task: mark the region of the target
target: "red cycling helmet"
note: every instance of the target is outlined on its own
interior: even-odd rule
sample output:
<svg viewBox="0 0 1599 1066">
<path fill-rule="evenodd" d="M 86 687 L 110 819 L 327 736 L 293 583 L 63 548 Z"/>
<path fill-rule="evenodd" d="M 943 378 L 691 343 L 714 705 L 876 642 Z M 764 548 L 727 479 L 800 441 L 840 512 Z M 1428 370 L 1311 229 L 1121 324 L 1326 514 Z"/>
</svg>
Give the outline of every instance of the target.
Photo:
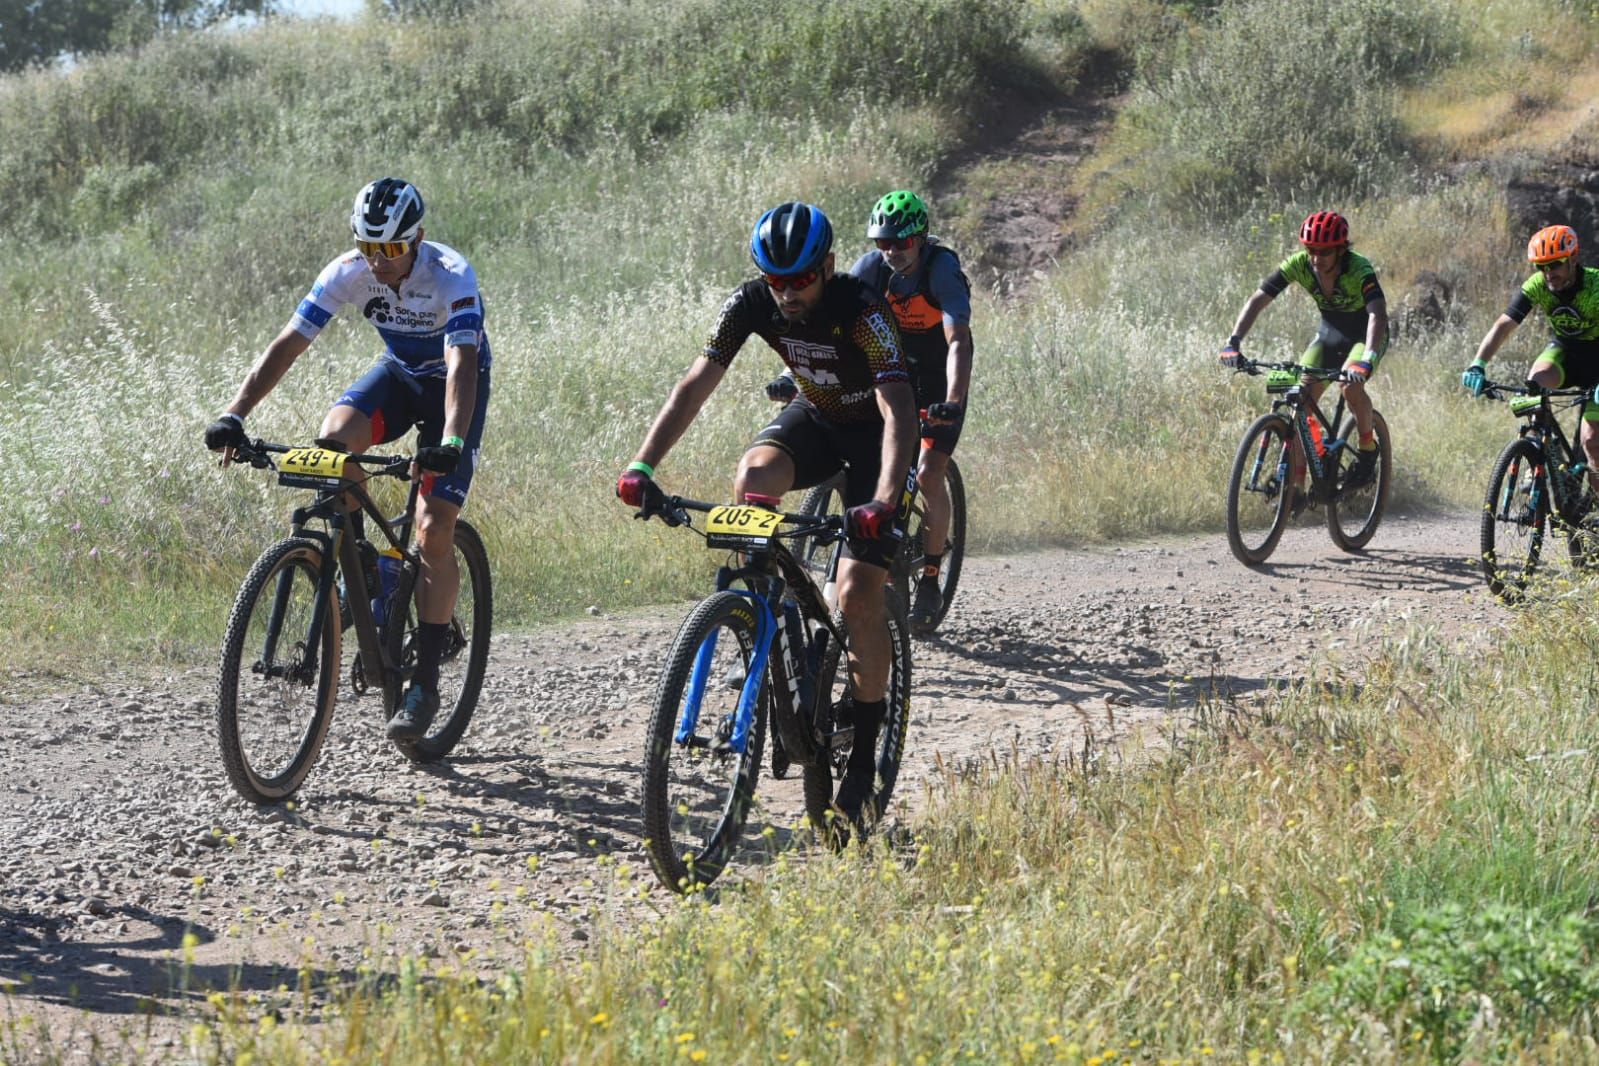
<svg viewBox="0 0 1599 1066">
<path fill-rule="evenodd" d="M 1576 232 L 1569 226 L 1556 224 L 1543 228 L 1533 235 L 1529 242 L 1527 253 L 1529 262 L 1536 264 L 1546 263 L 1575 256 L 1578 251 L 1578 238 Z"/>
<path fill-rule="evenodd" d="M 1328 211 L 1318 211 L 1308 216 L 1301 225 L 1299 232 L 1299 241 L 1307 247 L 1323 248 L 1346 246 L 1349 242 L 1349 231 L 1347 222 L 1339 213 Z"/>
</svg>

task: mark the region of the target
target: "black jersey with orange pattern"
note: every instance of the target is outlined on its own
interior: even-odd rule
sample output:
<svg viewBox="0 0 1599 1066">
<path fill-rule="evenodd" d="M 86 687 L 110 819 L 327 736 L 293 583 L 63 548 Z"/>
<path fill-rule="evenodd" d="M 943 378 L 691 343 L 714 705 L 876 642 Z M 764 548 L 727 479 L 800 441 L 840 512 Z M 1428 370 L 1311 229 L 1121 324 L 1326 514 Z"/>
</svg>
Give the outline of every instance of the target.
<svg viewBox="0 0 1599 1066">
<path fill-rule="evenodd" d="M 883 299 L 857 278 L 838 274 L 827 281 L 817 307 L 804 321 L 791 322 L 783 316 L 765 283 L 757 279 L 741 285 L 725 302 L 703 351 L 705 358 L 727 368 L 750 335 L 759 335 L 794 373 L 802 398 L 814 406 L 826 419 L 845 425 L 882 421 L 874 393 L 877 385 L 911 381 L 902 341 L 891 311 Z"/>
</svg>

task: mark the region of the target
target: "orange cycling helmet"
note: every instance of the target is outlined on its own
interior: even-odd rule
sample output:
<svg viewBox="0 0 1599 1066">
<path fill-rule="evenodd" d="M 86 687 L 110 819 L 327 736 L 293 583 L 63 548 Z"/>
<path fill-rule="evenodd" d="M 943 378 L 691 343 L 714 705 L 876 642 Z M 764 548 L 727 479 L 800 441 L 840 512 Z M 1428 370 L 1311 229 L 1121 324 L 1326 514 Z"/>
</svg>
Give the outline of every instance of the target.
<svg viewBox="0 0 1599 1066">
<path fill-rule="evenodd" d="M 1551 225 L 1540 230 L 1530 238 L 1527 253 L 1529 262 L 1536 264 L 1546 263 L 1575 256 L 1578 251 L 1578 238 L 1576 233 L 1571 227 L 1564 225 Z"/>
<path fill-rule="evenodd" d="M 1301 225 L 1298 238 L 1304 246 L 1323 248 L 1327 247 L 1344 246 L 1349 243 L 1349 230 L 1347 222 L 1340 214 L 1330 211 L 1318 211 L 1308 216 Z"/>
</svg>

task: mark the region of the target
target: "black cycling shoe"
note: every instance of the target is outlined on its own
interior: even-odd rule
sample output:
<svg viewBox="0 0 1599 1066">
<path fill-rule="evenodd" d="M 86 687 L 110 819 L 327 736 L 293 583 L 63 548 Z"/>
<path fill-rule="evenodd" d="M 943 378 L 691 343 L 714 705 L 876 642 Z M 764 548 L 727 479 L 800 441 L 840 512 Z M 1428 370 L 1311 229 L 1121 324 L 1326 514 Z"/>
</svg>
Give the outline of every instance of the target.
<svg viewBox="0 0 1599 1066">
<path fill-rule="evenodd" d="M 1357 450 L 1355 462 L 1346 474 L 1342 488 L 1346 491 L 1353 491 L 1363 488 L 1372 483 L 1375 477 L 1378 453 L 1374 448 L 1367 450 Z"/>
<path fill-rule="evenodd" d="M 943 599 L 937 575 L 922 574 L 917 583 L 910 619 L 912 624 L 919 627 L 930 627 L 937 621 L 943 606 Z"/>
<path fill-rule="evenodd" d="M 412 683 L 401 699 L 398 709 L 387 725 L 387 736 L 393 741 L 415 741 L 425 736 L 439 708 L 440 698 L 436 691 Z"/>
<path fill-rule="evenodd" d="M 845 709 L 844 718 L 854 720 L 854 733 L 846 771 L 834 800 L 834 805 L 853 829 L 861 831 L 880 814 L 875 805 L 877 768 L 876 763 L 876 746 L 886 707 L 870 718 L 864 717 L 858 704 Z"/>
</svg>

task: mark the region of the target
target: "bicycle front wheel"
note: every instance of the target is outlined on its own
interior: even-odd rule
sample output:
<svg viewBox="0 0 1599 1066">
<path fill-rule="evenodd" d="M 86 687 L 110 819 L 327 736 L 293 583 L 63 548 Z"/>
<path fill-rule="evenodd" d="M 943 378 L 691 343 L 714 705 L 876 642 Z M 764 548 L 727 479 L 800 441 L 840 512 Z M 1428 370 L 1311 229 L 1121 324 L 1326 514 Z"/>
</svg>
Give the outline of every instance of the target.
<svg viewBox="0 0 1599 1066">
<path fill-rule="evenodd" d="M 1289 450 L 1292 428 L 1288 419 L 1278 413 L 1268 413 L 1258 418 L 1246 432 L 1233 461 L 1227 492 L 1227 535 L 1231 551 L 1239 561 L 1250 567 L 1264 562 L 1276 547 L 1287 523 L 1291 492 L 1289 481 Z"/>
<path fill-rule="evenodd" d="M 1351 490 L 1339 489 L 1327 506 L 1326 517 L 1329 534 L 1336 545 L 1346 551 L 1357 551 L 1365 547 L 1377 530 L 1385 510 L 1392 478 L 1392 462 L 1389 432 L 1381 413 L 1373 410 L 1374 430 L 1378 456 L 1373 479 L 1364 486 Z M 1339 468 L 1336 474 L 1338 484 L 1342 486 L 1357 458 L 1356 447 L 1339 448 Z M 1350 442 L 1358 441 L 1357 426 L 1352 416 L 1347 416 L 1337 432 L 1338 439 Z"/>
<path fill-rule="evenodd" d="M 647 731 L 643 787 L 645 846 L 659 881 L 674 891 L 683 892 L 712 883 L 734 856 L 754 800 L 770 690 L 765 678 L 740 751 L 736 711 L 755 650 L 758 627 L 755 604 L 732 591 L 720 591 L 700 603 L 684 621 L 673 644 L 657 690 Z"/>
<path fill-rule="evenodd" d="M 306 538 L 288 538 L 270 547 L 256 560 L 234 601 L 224 640 L 216 709 L 217 729 L 223 763 L 230 783 L 243 798 L 261 804 L 285 800 L 299 788 L 318 755 L 330 724 L 337 690 L 341 653 L 341 634 L 335 589 L 330 587 L 326 602 L 317 603 L 317 590 L 324 560 L 319 544 Z M 319 619 L 322 627 L 314 648 L 308 641 L 313 619 Z"/>
<path fill-rule="evenodd" d="M 1481 523 L 1481 558 L 1489 590 L 1509 603 L 1519 599 L 1537 567 L 1549 517 L 1549 491 L 1543 453 L 1534 441 L 1518 437 L 1504 449 L 1495 464 L 1488 486 Z"/>
<path fill-rule="evenodd" d="M 461 739 L 474 712 L 486 670 L 492 626 L 492 585 L 486 549 L 478 532 L 468 523 L 459 519 L 455 523 L 454 548 L 460 583 L 439 668 L 440 711 L 422 738 L 397 745 L 412 762 L 433 763 L 445 757 Z M 415 673 L 417 608 L 415 592 L 419 573 L 414 565 L 407 563 L 397 584 L 384 629 L 389 661 L 398 667 L 403 684 Z"/>
<path fill-rule="evenodd" d="M 886 700 L 887 710 L 877 741 L 875 787 L 870 806 L 880 816 L 886 810 L 896 784 L 902 762 L 909 723 L 912 655 L 906 605 L 892 586 L 887 586 L 885 607 L 891 645 L 891 659 Z M 843 834 L 829 831 L 838 814 L 832 807 L 835 778 L 842 778 L 849 754 L 848 747 L 828 752 L 816 765 L 805 768 L 803 787 L 807 815 L 812 827 L 834 841 L 844 840 Z M 816 679 L 821 694 L 818 705 L 828 720 L 818 723 L 818 731 L 826 736 L 838 724 L 833 717 L 839 705 L 854 694 L 845 649 L 834 642 L 828 647 Z M 841 611 L 833 617 L 847 644 L 849 636 Z"/>
</svg>

